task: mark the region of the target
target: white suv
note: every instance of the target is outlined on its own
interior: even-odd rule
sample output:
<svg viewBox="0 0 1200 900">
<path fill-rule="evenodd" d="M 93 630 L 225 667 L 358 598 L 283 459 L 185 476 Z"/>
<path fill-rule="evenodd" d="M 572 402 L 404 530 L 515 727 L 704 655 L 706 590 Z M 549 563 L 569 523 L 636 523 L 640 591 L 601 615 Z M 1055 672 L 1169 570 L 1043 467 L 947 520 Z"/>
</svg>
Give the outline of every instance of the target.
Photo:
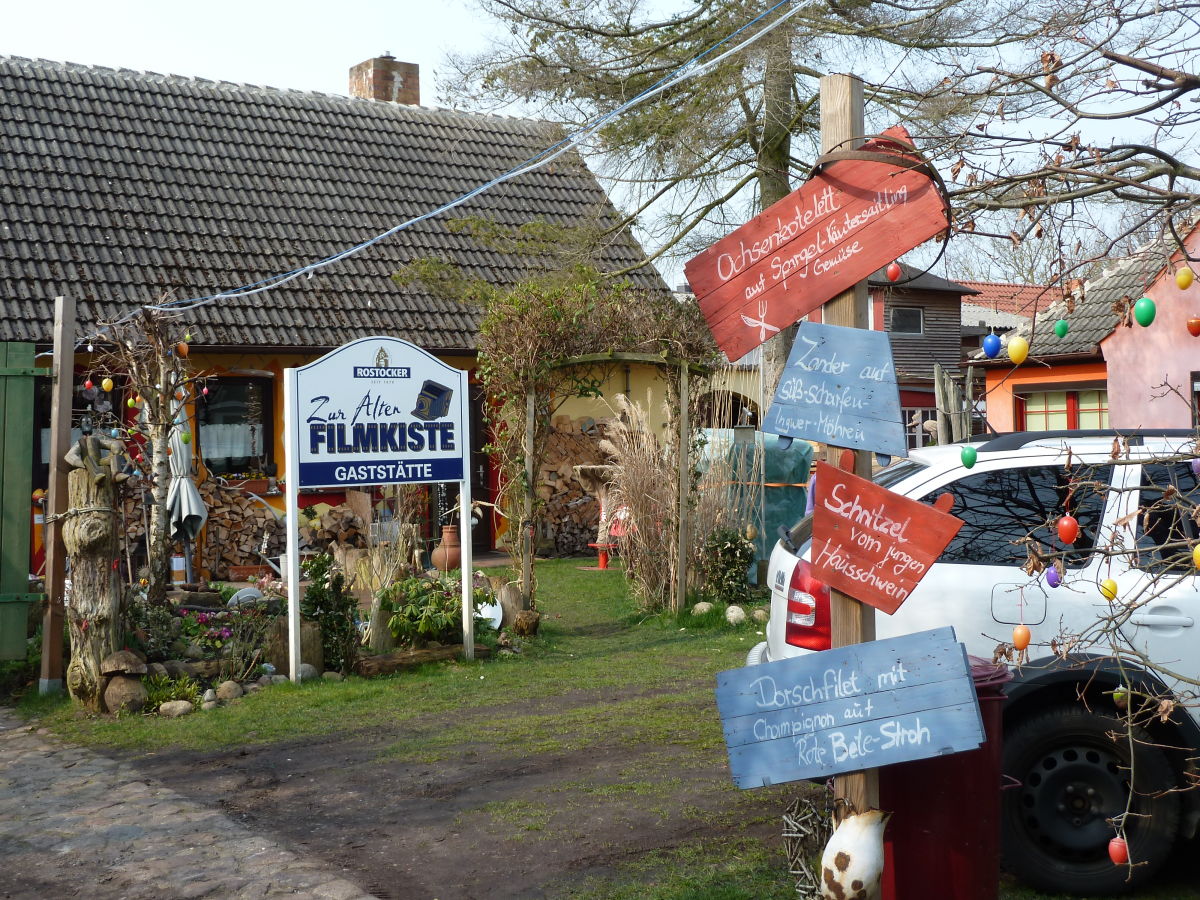
<svg viewBox="0 0 1200 900">
<path fill-rule="evenodd" d="M 1193 836 L 1200 816 L 1198 791 L 1171 791 L 1195 784 L 1200 738 L 1200 710 L 1193 706 L 1200 680 L 1200 642 L 1192 628 L 1200 614 L 1200 577 L 1191 552 L 1198 532 L 1193 515 L 1200 504 L 1200 464 L 1192 465 L 1196 434 L 1179 430 L 1122 434 L 1120 451 L 1114 459 L 1114 432 L 1010 433 L 975 443 L 977 462 L 968 470 L 961 461 L 962 444 L 920 450 L 880 471 L 874 480 L 896 493 L 927 502 L 948 491 L 964 526 L 894 616 L 876 613 L 877 637 L 884 638 L 952 624 L 970 654 L 991 659 L 1019 623 L 1029 626 L 1033 640 L 1007 691 L 1004 719 L 1004 774 L 1020 784 L 1002 793 L 1005 867 L 1037 889 L 1084 894 L 1119 893 L 1146 881 L 1166 861 L 1177 838 Z M 829 647 L 829 589 L 812 577 L 808 561 L 812 520 L 810 515 L 781 537 L 770 559 L 771 611 L 766 640 L 749 652 L 748 665 L 791 657 Z M 1124 812 L 1133 787 L 1125 831 L 1135 869 L 1112 865 L 1106 847 L 1115 830 L 1107 820 Z M 1061 574 L 1061 585 L 1046 573 L 1025 574 L 1030 537 Z M 1068 511 L 1079 521 L 1079 536 L 1070 547 L 1059 541 L 1055 524 Z M 1127 732 L 1119 706 L 1134 713 L 1133 741 L 1110 736 Z M 1117 599 L 1111 604 L 1100 588 L 1107 578 L 1117 583 Z"/>
</svg>

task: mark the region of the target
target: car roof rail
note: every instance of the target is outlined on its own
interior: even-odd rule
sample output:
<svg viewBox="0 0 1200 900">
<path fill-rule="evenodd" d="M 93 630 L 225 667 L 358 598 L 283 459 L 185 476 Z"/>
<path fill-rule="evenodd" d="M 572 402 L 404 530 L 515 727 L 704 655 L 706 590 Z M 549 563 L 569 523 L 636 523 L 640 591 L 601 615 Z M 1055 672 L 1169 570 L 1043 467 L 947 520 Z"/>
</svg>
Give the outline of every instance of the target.
<svg viewBox="0 0 1200 900">
<path fill-rule="evenodd" d="M 1144 438 L 1151 437 L 1182 438 L 1197 436 L 1193 429 L 1165 428 L 1163 429 L 1090 429 L 1031 431 L 1003 433 L 987 439 L 977 447 L 979 451 L 990 452 L 1019 449 L 1041 441 L 1059 439 L 1106 438 L 1115 438 L 1128 439 L 1131 446 L 1139 446 L 1144 444 Z"/>
</svg>

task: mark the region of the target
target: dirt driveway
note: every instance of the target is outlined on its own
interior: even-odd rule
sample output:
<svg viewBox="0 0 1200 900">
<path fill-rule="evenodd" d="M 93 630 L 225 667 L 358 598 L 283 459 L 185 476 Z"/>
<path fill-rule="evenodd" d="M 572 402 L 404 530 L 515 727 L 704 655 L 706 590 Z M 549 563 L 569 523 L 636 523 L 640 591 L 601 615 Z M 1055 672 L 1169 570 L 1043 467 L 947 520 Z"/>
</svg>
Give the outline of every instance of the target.
<svg viewBox="0 0 1200 900">
<path fill-rule="evenodd" d="M 590 880 L 599 897 L 617 865 L 694 842 L 735 845 L 747 839 L 781 846 L 779 812 L 795 788 L 740 793 L 731 787 L 722 755 L 689 747 L 629 742 L 618 732 L 579 750 L 509 754 L 487 739 L 495 724 L 517 717 L 555 716 L 628 699 L 609 690 L 492 708 L 468 714 L 477 738 L 432 761 L 416 761 L 397 747 L 419 746 L 446 726 L 462 727 L 463 714 L 409 720 L 400 728 L 383 727 L 229 753 L 175 753 L 130 760 L 139 770 L 190 798 L 221 806 L 228 815 L 255 831 L 264 831 L 294 851 L 315 855 L 369 892 L 383 898 L 529 898 L 569 896 Z M 704 704 L 684 703 L 679 716 L 714 715 Z"/>
</svg>

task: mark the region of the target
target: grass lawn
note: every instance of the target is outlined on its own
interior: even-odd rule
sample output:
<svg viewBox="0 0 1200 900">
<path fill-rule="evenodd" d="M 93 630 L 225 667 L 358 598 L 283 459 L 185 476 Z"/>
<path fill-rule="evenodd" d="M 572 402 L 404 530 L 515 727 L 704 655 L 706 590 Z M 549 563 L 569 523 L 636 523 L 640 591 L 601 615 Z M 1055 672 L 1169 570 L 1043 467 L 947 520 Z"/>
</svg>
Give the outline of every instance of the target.
<svg viewBox="0 0 1200 900">
<path fill-rule="evenodd" d="M 378 762 L 405 766 L 434 765 L 452 759 L 477 741 L 484 720 L 489 748 L 511 758 L 573 753 L 598 745 L 635 748 L 642 760 L 673 753 L 708 762 L 715 773 L 709 796 L 718 795 L 720 811 L 680 808 L 676 780 L 631 772 L 618 781 L 584 778 L 514 800 L 493 801 L 459 814 L 462 825 L 480 824 L 536 846 L 561 826 L 556 815 L 564 806 L 611 819 L 631 815 L 693 820 L 692 836 L 669 847 L 649 846 L 634 856 L 624 855 L 603 871 L 546 885 L 546 897 L 721 900 L 794 897 L 778 837 L 783 793 L 739 792 L 721 772 L 724 744 L 713 697 L 714 674 L 742 664 L 746 651 L 761 638 L 762 626 L 751 623 L 735 628 L 713 617 L 702 623 L 640 613 L 628 597 L 620 570 L 581 570 L 581 560 L 554 560 L 537 563 L 541 632 L 518 657 L 433 665 L 391 677 L 277 686 L 213 712 L 170 721 L 153 716 L 86 718 L 65 701 L 28 698 L 22 709 L 65 739 L 92 747 L 141 755 L 177 751 L 209 752 L 229 747 L 256 747 L 372 728 L 386 734 L 376 750 Z M 1169 872 L 1162 888 L 1140 895 L 1150 900 L 1200 900 L 1200 890 Z M 751 820 L 775 838 L 713 839 L 705 835 L 706 823 L 734 832 Z M 1002 900 L 1051 900 L 1005 881 L 1001 889 Z M 489 717 L 497 698 L 520 698 L 521 714 Z"/>
</svg>

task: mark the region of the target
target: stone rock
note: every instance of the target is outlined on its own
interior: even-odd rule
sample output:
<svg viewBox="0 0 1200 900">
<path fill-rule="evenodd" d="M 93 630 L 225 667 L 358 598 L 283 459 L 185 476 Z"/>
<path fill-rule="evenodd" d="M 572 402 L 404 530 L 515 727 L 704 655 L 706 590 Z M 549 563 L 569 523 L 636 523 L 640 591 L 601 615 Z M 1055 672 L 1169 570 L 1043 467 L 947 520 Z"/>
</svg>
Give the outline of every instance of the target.
<svg viewBox="0 0 1200 900">
<path fill-rule="evenodd" d="M 300 680 L 304 681 L 317 678 L 319 674 L 318 669 L 314 666 L 305 662 L 300 665 L 298 673 Z"/>
<path fill-rule="evenodd" d="M 104 691 L 103 699 L 105 707 L 110 713 L 125 712 L 140 712 L 144 707 L 148 698 L 147 692 L 138 676 L 118 674 L 111 677 Z"/>
<path fill-rule="evenodd" d="M 108 655 L 102 660 L 100 670 L 102 675 L 119 674 L 140 675 L 147 673 L 147 665 L 133 653 L 127 650 L 118 650 Z"/>
<path fill-rule="evenodd" d="M 288 676 L 279 674 L 270 675 L 271 683 L 276 685 L 289 683 L 290 679 Z"/>
<path fill-rule="evenodd" d="M 204 650 L 198 645 L 194 643 L 189 643 L 184 652 L 184 657 L 190 661 L 202 660 L 204 656 Z"/>
<path fill-rule="evenodd" d="M 751 614 L 752 619 L 757 623 L 764 624 L 769 621 L 769 610 L 760 607 L 755 609 Z"/>
<path fill-rule="evenodd" d="M 213 702 L 218 699 L 216 691 L 210 688 L 204 692 L 202 702 Z"/>
<path fill-rule="evenodd" d="M 146 663 L 147 673 L 146 671 L 147 676 L 169 677 L 169 673 L 164 664 L 158 662 Z"/>
<path fill-rule="evenodd" d="M 344 680 L 344 676 L 339 672 L 330 670 L 331 671 L 325 671 L 322 675 L 323 679 L 336 682 L 340 682 Z"/>
<path fill-rule="evenodd" d="M 171 677 L 178 677 L 183 676 L 194 677 L 194 670 L 190 663 L 183 660 L 175 659 L 170 660 L 165 660 L 162 665 Z"/>
<path fill-rule="evenodd" d="M 178 717 L 190 714 L 194 711 L 194 706 L 190 701 L 184 700 L 177 700 L 173 701 L 167 701 L 160 705 L 158 711 L 160 715 L 167 717 Z"/>
<path fill-rule="evenodd" d="M 221 704 L 215 700 L 210 701 L 206 701 L 201 704 L 201 709 L 204 711 L 208 711 L 214 709 L 219 708 Z"/>
<path fill-rule="evenodd" d="M 218 685 L 216 689 L 216 699 L 224 701 L 232 700 L 244 695 L 244 691 L 241 685 L 237 681 L 227 680 Z"/>
<path fill-rule="evenodd" d="M 244 685 L 244 693 L 253 693 L 257 692 L 261 690 L 263 686 L 256 682 L 251 682 L 251 683 Z"/>
<path fill-rule="evenodd" d="M 190 665 L 192 672 L 192 676 L 205 679 L 214 679 L 219 676 L 222 663 L 221 660 L 208 659 L 194 661 Z"/>
<path fill-rule="evenodd" d="M 180 605 L 210 609 L 220 608 L 226 605 L 223 601 L 219 592 L 211 591 L 178 591 Z"/>
<path fill-rule="evenodd" d="M 705 614 L 709 612 L 713 609 L 713 604 L 706 601 L 701 601 L 694 605 L 691 610 L 691 614 L 697 616 Z"/>
<path fill-rule="evenodd" d="M 257 681 L 257 683 L 264 687 L 272 685 L 274 683 L 274 676 L 267 674 L 262 674 Z"/>
<path fill-rule="evenodd" d="M 725 616 L 728 622 L 732 625 L 739 625 L 745 622 L 747 618 L 745 611 L 742 607 L 735 605 L 730 605 L 726 610 Z"/>
</svg>

